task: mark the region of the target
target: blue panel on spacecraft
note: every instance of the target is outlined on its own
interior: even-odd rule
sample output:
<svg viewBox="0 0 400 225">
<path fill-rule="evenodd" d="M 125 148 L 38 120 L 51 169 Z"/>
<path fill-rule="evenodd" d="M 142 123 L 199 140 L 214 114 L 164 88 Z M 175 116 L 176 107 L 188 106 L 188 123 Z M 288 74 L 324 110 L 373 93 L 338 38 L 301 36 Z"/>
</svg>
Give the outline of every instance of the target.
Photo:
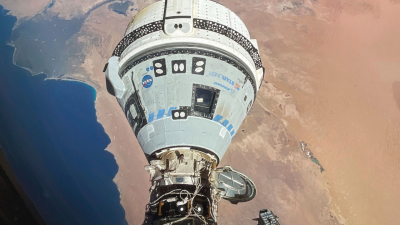
<svg viewBox="0 0 400 225">
<path fill-rule="evenodd" d="M 226 127 L 227 125 L 228 127 L 229 122 L 226 118 L 222 123 L 222 125 Z"/>
<path fill-rule="evenodd" d="M 170 107 L 168 111 L 167 117 L 173 116 L 172 115 L 172 110 L 176 110 L 178 108 L 176 107 Z"/>
<path fill-rule="evenodd" d="M 154 113 L 150 113 L 152 114 L 149 114 L 148 123 L 151 123 L 154 119 Z"/>
<path fill-rule="evenodd" d="M 165 111 L 165 109 L 162 109 L 158 111 L 157 115 L 157 119 L 159 119 L 163 118 Z"/>
<path fill-rule="evenodd" d="M 221 115 L 217 115 L 213 120 L 217 122 L 221 121 L 223 117 Z"/>
</svg>

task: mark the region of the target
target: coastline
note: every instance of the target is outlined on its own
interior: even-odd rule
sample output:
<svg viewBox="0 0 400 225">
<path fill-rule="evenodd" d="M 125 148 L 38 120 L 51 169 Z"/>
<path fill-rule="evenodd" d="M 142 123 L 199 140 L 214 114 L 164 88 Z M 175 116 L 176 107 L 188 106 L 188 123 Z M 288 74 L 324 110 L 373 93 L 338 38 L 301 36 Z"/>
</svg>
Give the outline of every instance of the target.
<svg viewBox="0 0 400 225">
<path fill-rule="evenodd" d="M 15 62 L 15 52 L 19 49 L 10 41 L 6 44 L 13 47 L 13 64 L 30 72 L 34 76 L 41 74 L 47 75 L 44 80 L 74 81 L 89 85 L 95 92 L 94 106 L 96 113 L 96 121 L 100 124 L 111 141 L 109 145 L 104 150 L 110 152 L 116 158 L 119 169 L 113 180 L 119 191 L 120 203 L 123 207 L 126 213 L 125 217 L 129 224 L 137 224 L 142 223 L 145 209 L 145 205 L 147 202 L 147 197 L 141 198 L 148 195 L 147 185 L 142 184 L 149 184 L 146 172 L 143 168 L 147 163 L 143 153 L 128 123 L 127 123 L 124 115 L 114 96 L 111 96 L 106 90 L 104 74 L 102 71 L 103 66 L 98 66 L 90 71 L 91 76 L 86 79 L 78 79 L 72 75 L 59 77 L 50 77 L 46 74 L 42 73 L 34 73 L 31 69 L 20 66 Z M 95 62 L 100 62 L 107 59 L 101 57 Z M 130 165 L 130 161 L 135 162 L 135 165 Z M 13 31 L 17 27 L 13 26 Z M 127 179 L 124 177 L 132 177 Z M 140 210 L 136 209 L 140 206 Z M 90 57 L 88 54 L 86 57 Z"/>
<path fill-rule="evenodd" d="M 91 68 L 93 83 L 99 86 L 93 87 L 89 81 L 76 79 L 72 77 L 66 78 L 47 78 L 45 79 L 66 80 L 72 80 L 85 83 L 91 85 L 96 91 L 95 107 L 97 119 L 112 142 L 105 149 L 113 154 L 118 164 L 119 168 L 118 172 L 114 178 L 114 182 L 117 186 L 120 193 L 121 203 L 125 210 L 126 214 L 126 218 L 129 224 L 138 224 L 142 223 L 146 204 L 148 200 L 148 188 L 151 184 L 148 180 L 148 175 L 143 167 L 148 164 L 141 149 L 114 96 L 109 95 L 105 87 L 105 80 L 101 65 Z M 265 206 L 266 199 L 275 203 L 276 205 L 269 203 L 267 207 L 272 207 L 276 212 L 278 207 L 283 212 L 287 211 L 283 202 L 271 198 L 266 194 L 260 193 L 262 200 L 252 204 L 256 208 L 246 211 L 246 220 L 239 219 L 245 223 L 248 222 L 247 218 Z M 237 147 L 241 145 L 241 138 L 237 137 L 235 143 L 233 143 L 224 161 L 236 167 L 242 167 L 242 171 L 247 171 L 243 166 L 234 156 L 234 154 L 245 154 Z M 221 208 L 222 221 L 230 222 L 231 216 L 228 211 L 237 212 L 244 209 L 242 205 L 236 208 L 222 203 Z M 257 144 L 253 144 L 253 150 L 255 154 L 267 157 L 271 154 L 277 149 L 270 147 L 267 155 L 262 151 L 264 147 Z M 314 167 L 314 163 L 302 158 L 299 154 L 293 153 L 294 149 L 290 149 L 291 153 L 299 157 L 302 165 L 311 170 L 319 171 L 319 168 Z M 276 181 L 276 187 L 283 186 L 285 191 L 294 199 L 293 193 L 286 189 L 291 188 L 290 181 L 284 181 L 284 185 Z M 96 62 L 106 62 L 106 59 L 95 53 L 85 56 L 94 60 Z M 310 190 L 316 190 L 323 199 L 323 204 L 327 202 L 324 191 L 320 193 L 320 186 L 315 186 L 311 185 Z M 277 133 L 268 133 L 262 132 L 253 138 L 268 137 L 278 135 Z M 309 182 L 310 178 L 306 171 L 300 171 L 303 182 Z M 256 177 L 257 181 L 264 184 L 265 182 L 257 178 L 257 170 L 253 168 L 249 173 Z M 285 168 L 290 167 L 291 160 L 284 163 Z M 274 158 L 271 163 L 281 163 L 279 159 Z M 327 210 L 320 213 L 327 217 Z M 300 190 L 296 189 L 295 193 L 301 195 Z M 278 190 L 270 187 L 275 194 Z M 258 100 L 256 108 L 261 105 Z M 289 172 L 288 177 L 295 176 Z M 119 41 L 113 38 L 112 42 L 117 42 Z M 250 160 L 250 154 L 245 159 Z M 250 139 L 246 137 L 246 144 Z M 283 155 L 286 161 L 288 156 Z M 320 174 L 317 179 L 322 179 Z M 302 219 L 307 222 L 307 217 Z M 320 211 L 317 208 L 316 215 Z M 299 170 L 297 166 L 294 169 Z M 288 207 L 292 209 L 293 205 Z M 307 196 L 311 197 L 308 192 Z M 112 43 L 110 47 L 114 47 Z M 260 143 L 264 142 L 260 139 Z M 317 202 L 315 198 L 312 200 Z M 318 216 L 312 215 L 317 218 Z"/>
<path fill-rule="evenodd" d="M 118 172 L 114 178 L 114 182 L 117 186 L 120 193 L 121 203 L 126 213 L 126 219 L 129 224 L 142 224 L 145 213 L 145 206 L 148 200 L 148 188 L 150 188 L 150 183 L 148 179 L 148 175 L 144 168 L 148 163 L 136 138 L 130 126 L 127 122 L 124 114 L 115 98 L 107 92 L 104 77 L 97 92 L 95 103 L 96 113 L 98 122 L 102 125 L 106 133 L 109 137 L 111 141 L 105 150 L 113 154 L 119 167 Z M 102 68 L 97 71 L 103 75 Z"/>
<path fill-rule="evenodd" d="M 104 150 L 111 153 L 117 162 L 119 169 L 113 180 L 119 192 L 120 203 L 123 207 L 125 211 L 125 217 L 129 224 L 142 224 L 147 199 L 149 182 L 147 178 L 147 174 L 143 167 L 148 164 L 140 147 L 115 98 L 109 94 L 106 89 L 104 74 L 102 71 L 103 66 L 98 66 L 88 71 L 92 74 L 85 79 L 76 78 L 74 75 L 64 75 L 61 77 L 50 77 L 44 73 L 33 73 L 31 69 L 20 66 L 15 62 L 15 54 L 18 49 L 14 44 L 9 41 L 5 44 L 13 48 L 12 58 L 12 62 L 16 67 L 21 68 L 27 71 L 33 76 L 44 74 L 46 77 L 44 81 L 48 80 L 73 81 L 89 85 L 95 93 L 94 106 L 97 122 L 103 129 L 105 133 L 111 141 Z M 93 62 L 99 63 L 107 59 L 101 56 Z M 92 57 L 91 53 L 85 57 Z M 120 20 L 125 20 L 122 16 Z M 133 166 L 130 162 L 134 162 Z"/>
<path fill-rule="evenodd" d="M 45 10 L 56 0 L 41 0 L 47 2 L 43 7 L 42 6 L 41 8 L 39 4 L 39 10 L 35 11 L 29 10 L 29 14 L 25 14 L 22 12 L 18 12 L 18 6 L 14 9 L 8 9 L 10 8 L 8 7 L 13 8 L 14 4 L 14 2 L 10 3 L 7 3 L 7 0 L 3 0 L 0 3 L 8 12 L 8 13 L 17 18 L 17 20 L 13 28 L 13 30 L 16 28 L 22 23 L 32 18 L 36 15 L 43 12 Z M 30 9 L 33 9 L 35 7 L 30 7 Z M 25 6 L 25 4 L 23 8 L 27 7 Z M 15 5 L 19 5 L 17 4 L 19 3 L 15 4 Z"/>
<path fill-rule="evenodd" d="M 112 154 L 104 151 L 110 142 L 109 136 L 104 132 L 104 127 L 98 122 L 97 113 L 95 107 L 96 89 L 82 82 L 44 82 L 46 73 L 36 78 L 27 70 L 16 65 L 12 61 L 12 57 L 15 52 L 15 47 L 6 44 L 16 20 L 13 15 L 5 16 L 1 21 L 2 27 L 1 43 L 2 55 L 1 67 L 3 72 L 0 78 L 2 115 L 0 119 L 2 137 L 1 141 L 9 162 L 27 194 L 49 224 L 74 224 L 78 221 L 85 224 L 90 221 L 99 224 L 124 224 L 125 218 L 125 212 L 120 203 L 120 193 L 113 179 L 117 173 L 118 167 Z M 98 194 L 103 194 L 103 198 L 98 198 Z M 109 211 L 108 217 L 103 217 Z M 65 221 L 59 223 L 54 221 Z"/>
<path fill-rule="evenodd" d="M 71 77 L 63 76 L 61 77 L 46 77 L 44 80 L 44 81 L 49 80 L 69 81 L 82 83 L 91 87 L 95 90 L 96 94 L 98 90 L 95 88 L 99 88 L 97 87 L 100 86 L 94 83 L 89 80 L 78 79 L 74 77 Z M 39 75 L 38 73 L 37 75 Z"/>
<path fill-rule="evenodd" d="M 17 49 L 14 44 L 10 43 L 7 43 L 7 45 L 13 47 L 13 61 L 12 63 L 16 66 L 25 70 L 29 71 L 32 75 L 33 76 L 41 75 L 42 74 L 46 76 L 45 80 L 43 81 L 50 80 L 71 81 L 73 81 L 83 83 L 90 86 L 97 92 L 99 87 L 99 85 L 93 82 L 89 79 L 86 80 L 82 79 L 76 79 L 78 78 L 63 75 L 60 77 L 50 77 L 46 74 L 43 72 L 36 72 L 38 73 L 33 72 L 30 68 L 24 67 L 17 64 L 15 58 L 15 53 L 17 50 Z"/>
<path fill-rule="evenodd" d="M 35 76 L 43 74 L 46 76 L 45 81 L 48 80 L 53 80 L 70 81 L 74 81 L 83 83 L 88 85 L 95 89 L 97 92 L 99 88 L 100 88 L 98 84 L 89 79 L 79 79 L 75 77 L 66 75 L 62 75 L 59 77 L 49 77 L 46 73 L 42 72 L 33 72 L 30 68 L 18 65 L 16 62 L 15 57 L 15 53 L 17 50 L 16 46 L 12 43 L 8 42 L 7 45 L 13 47 L 14 52 L 13 53 L 13 64 L 18 67 L 24 69 L 28 71 L 33 75 L 31 76 Z"/>
<path fill-rule="evenodd" d="M 17 21 L 14 27 L 13 28 L 13 32 L 14 30 L 14 29 L 18 28 L 21 24 L 24 24 L 22 23 L 31 19 L 38 14 L 42 13 L 52 6 L 55 2 L 55 0 L 48 0 L 50 1 L 42 10 L 38 11 L 31 16 L 29 17 L 25 17 L 21 18 L 21 19 L 17 17 Z"/>
<path fill-rule="evenodd" d="M 59 80 L 80 82 L 90 86 L 96 91 L 96 97 L 94 101 L 96 114 L 96 119 L 104 129 L 111 142 L 105 150 L 113 154 L 118 163 L 119 170 L 114 179 L 120 193 L 121 204 L 124 206 L 127 219 L 130 224 L 140 224 L 144 215 L 144 205 L 147 203 L 146 195 L 148 197 L 147 184 L 150 185 L 147 174 L 143 167 L 147 162 L 144 157 L 140 147 L 127 122 L 123 113 L 114 97 L 108 94 L 105 88 L 105 81 L 102 64 L 107 59 L 94 53 L 86 55 L 86 58 L 94 58 L 96 63 L 101 63 L 91 69 L 87 80 L 77 78 L 72 75 L 57 77 L 46 77 L 45 80 Z M 271 90 L 268 97 L 263 98 L 263 102 L 257 101 L 258 106 L 262 106 L 264 110 L 269 109 L 274 109 L 277 117 L 282 120 L 286 127 L 295 137 L 290 141 L 304 140 L 310 144 L 312 150 L 321 162 L 323 166 L 328 165 L 328 178 L 326 172 L 317 179 L 326 179 L 330 181 L 329 188 L 331 199 L 328 201 L 336 204 L 340 199 L 340 210 L 335 204 L 330 205 L 337 217 L 341 218 L 341 209 L 346 208 L 346 202 L 342 199 L 347 197 L 338 191 L 338 187 L 335 181 L 340 174 L 332 175 L 332 164 L 329 163 L 330 158 L 323 146 L 328 146 L 333 143 L 326 142 L 322 145 L 320 140 L 315 133 L 311 134 L 315 127 L 303 127 L 305 122 L 300 120 L 305 118 L 305 107 L 308 96 L 299 94 L 297 89 L 292 87 L 283 81 L 275 78 L 275 75 L 266 78 L 273 80 L 273 85 L 276 85 L 276 90 L 265 89 L 267 85 L 263 85 L 264 93 Z M 243 146 L 250 146 L 251 152 L 260 157 L 265 157 L 262 146 L 254 147 L 255 144 L 249 144 L 250 140 L 237 138 L 230 148 L 231 156 L 227 155 L 223 160 L 227 160 L 234 165 L 239 164 L 232 153 L 243 154 L 249 150 L 244 150 Z M 271 97 L 276 97 L 276 106 L 268 106 L 264 108 L 263 105 Z M 270 137 L 264 131 L 253 138 Z M 278 94 L 278 97 L 275 96 L 277 91 L 283 92 L 283 97 Z M 267 154 L 276 154 L 270 148 Z M 284 93 L 290 93 L 293 97 L 286 97 Z M 276 107 L 280 104 L 283 104 L 283 110 Z M 324 124 L 322 120 L 312 122 Z M 110 42 L 116 42 L 113 35 Z M 306 163 L 306 168 L 314 168 Z M 277 100 L 281 96 L 285 101 Z M 300 99 L 299 103 L 291 102 Z M 252 123 L 251 119 L 247 118 L 245 119 Z M 246 127 L 246 133 L 251 129 Z M 44 73 L 31 74 L 34 76 Z M 269 58 L 265 54 L 263 59 Z M 283 185 L 277 182 L 276 186 Z M 234 213 L 237 209 L 231 208 Z M 258 207 L 263 207 L 258 202 Z M 226 211 L 231 206 L 226 206 Z M 111 43 L 110 48 L 115 47 Z M 18 49 L 14 47 L 14 53 Z M 138 211 L 137 207 L 143 208 Z M 346 218 L 352 217 L 347 214 Z M 259 112 L 254 112 L 261 114 L 261 108 Z M 330 120 L 326 117 L 324 121 Z M 260 126 L 254 123 L 255 127 Z M 336 156 L 333 153 L 329 156 Z M 331 132 L 326 135 L 332 135 Z M 352 167 L 346 167 L 348 170 Z M 244 128 L 242 124 L 241 129 Z M 247 133 L 249 137 L 251 134 Z M 26 69 L 31 72 L 27 67 Z"/>
</svg>

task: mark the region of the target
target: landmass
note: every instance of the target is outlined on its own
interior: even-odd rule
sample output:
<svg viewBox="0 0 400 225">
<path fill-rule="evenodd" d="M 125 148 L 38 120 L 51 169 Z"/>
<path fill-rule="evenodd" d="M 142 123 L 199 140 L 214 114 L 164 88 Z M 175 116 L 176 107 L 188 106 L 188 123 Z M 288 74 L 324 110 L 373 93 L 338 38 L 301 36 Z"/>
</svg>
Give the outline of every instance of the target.
<svg viewBox="0 0 400 225">
<path fill-rule="evenodd" d="M 28 1 L 22 0 L 1 0 L 0 2 L 3 7 L 11 11 L 13 15 L 17 17 L 19 21 L 24 21 L 35 15 L 39 12 L 41 11 L 53 1 L 51 0 L 37 0 L 33 1 L 33 0 Z"/>
<path fill-rule="evenodd" d="M 323 167 L 323 174 L 328 183 L 331 200 L 329 209 L 345 224 L 396 224 L 400 219 L 398 202 L 400 198 L 399 185 L 400 155 L 398 151 L 400 144 L 400 115 L 398 105 L 398 88 L 400 77 L 400 65 L 394 62 L 399 60 L 400 45 L 395 40 L 400 37 L 400 31 L 398 27 L 400 5 L 398 1 L 371 0 L 331 1 L 326 0 L 314 1 L 254 1 L 246 2 L 225 0 L 220 2 L 232 9 L 248 24 L 251 35 L 257 38 L 267 75 L 266 80 L 293 99 L 293 105 L 282 104 L 278 116 L 285 121 L 287 128 L 295 139 L 305 141 Z M 270 101 L 271 97 L 258 100 L 263 103 Z M 264 85 L 260 91 L 267 90 Z"/>
<path fill-rule="evenodd" d="M 254 105 L 233 141 L 220 165 L 230 165 L 252 178 L 257 186 L 257 196 L 253 201 L 235 206 L 221 200 L 219 210 L 220 224 L 251 224 L 251 219 L 257 217 L 260 209 L 267 208 L 279 216 L 282 224 L 395 224 L 400 221 L 399 208 L 400 193 L 397 189 L 400 183 L 400 112 L 400 47 L 398 43 L 400 32 L 398 27 L 400 6 L 396 1 L 382 0 L 336 0 L 258 1 L 223 0 L 219 2 L 238 14 L 248 27 L 252 37 L 257 39 L 266 73 L 265 79 Z M 115 98 L 107 93 L 103 69 L 114 48 L 123 36 L 127 25 L 137 12 L 155 1 L 111 1 L 89 0 L 22 1 L 27 5 L 32 4 L 34 10 L 25 10 L 21 1 L 0 0 L 1 4 L 20 20 L 14 31 L 15 35 L 10 42 L 16 49 L 14 60 L 16 64 L 28 68 L 35 74 L 44 72 L 52 79 L 74 79 L 91 85 L 97 90 L 96 106 L 98 119 L 112 141 L 107 150 L 113 153 L 120 168 L 114 180 L 121 192 L 121 201 L 129 224 L 142 224 L 150 185 L 144 166 L 148 163 Z M 41 32 L 32 36 L 32 27 Z M 43 65 L 33 57 L 43 57 Z M 301 147 L 306 141 L 308 151 Z M 67 32 L 63 36 L 56 32 Z"/>
</svg>

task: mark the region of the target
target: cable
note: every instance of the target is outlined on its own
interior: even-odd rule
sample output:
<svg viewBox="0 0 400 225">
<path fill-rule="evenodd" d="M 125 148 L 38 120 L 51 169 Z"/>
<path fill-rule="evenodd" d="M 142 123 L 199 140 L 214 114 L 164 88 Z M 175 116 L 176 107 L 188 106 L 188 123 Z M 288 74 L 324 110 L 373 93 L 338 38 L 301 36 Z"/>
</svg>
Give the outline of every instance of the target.
<svg viewBox="0 0 400 225">
<path fill-rule="evenodd" d="M 190 206 L 189 210 L 188 215 L 178 220 L 174 221 L 168 224 L 171 225 L 177 223 L 186 219 L 190 216 L 196 215 L 197 216 L 199 215 L 195 214 L 191 214 L 191 213 L 193 209 L 193 201 L 194 199 L 197 195 L 200 190 L 201 190 L 202 186 L 201 187 L 198 183 L 196 186 L 195 192 L 194 190 L 193 196 L 190 201 Z M 202 221 L 206 223 L 204 224 L 208 224 L 204 221 Z"/>
<path fill-rule="evenodd" d="M 174 192 L 182 190 L 183 189 L 176 189 L 172 191 L 165 194 L 164 194 L 154 201 L 152 202 L 150 202 L 146 205 L 152 205 L 157 204 L 160 199 L 165 196 Z"/>
</svg>

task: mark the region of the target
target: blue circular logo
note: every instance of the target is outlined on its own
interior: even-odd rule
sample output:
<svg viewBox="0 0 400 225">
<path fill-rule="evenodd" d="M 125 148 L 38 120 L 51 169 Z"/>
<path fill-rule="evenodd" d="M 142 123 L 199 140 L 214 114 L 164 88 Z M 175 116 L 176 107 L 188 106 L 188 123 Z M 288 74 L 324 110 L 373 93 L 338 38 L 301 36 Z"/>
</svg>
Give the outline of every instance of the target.
<svg viewBox="0 0 400 225">
<path fill-rule="evenodd" d="M 152 76 L 148 75 L 145 75 L 142 80 L 142 86 L 145 88 L 149 88 L 151 87 L 153 83 L 153 79 Z"/>
</svg>

